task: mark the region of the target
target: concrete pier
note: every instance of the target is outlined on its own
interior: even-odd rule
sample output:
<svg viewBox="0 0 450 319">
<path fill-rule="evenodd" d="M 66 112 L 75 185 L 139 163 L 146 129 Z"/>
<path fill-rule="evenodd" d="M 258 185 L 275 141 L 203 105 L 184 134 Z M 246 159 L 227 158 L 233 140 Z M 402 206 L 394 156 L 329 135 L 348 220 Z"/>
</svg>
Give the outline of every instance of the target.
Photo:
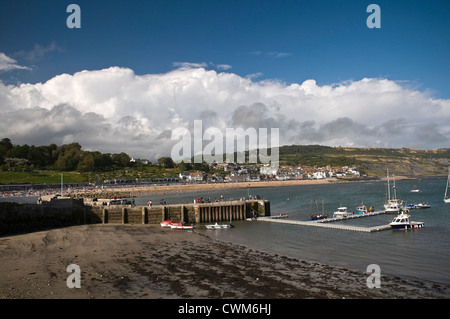
<svg viewBox="0 0 450 319">
<path fill-rule="evenodd" d="M 244 201 L 228 201 L 224 202 L 201 204 L 193 204 L 194 209 L 195 213 L 195 223 L 208 222 L 222 221 L 239 220 L 243 220 L 246 218 L 248 209 L 246 204 L 251 204 Z"/>
<path fill-rule="evenodd" d="M 96 215 L 100 218 L 102 223 L 141 224 L 158 224 L 166 219 L 175 222 L 196 223 L 241 220 L 251 217 L 253 212 L 259 216 L 270 216 L 270 201 L 266 200 L 247 200 L 245 201 L 237 200 L 235 201 L 225 201 L 210 203 L 178 204 L 170 205 L 141 206 L 121 205 L 113 205 L 109 206 L 101 205 L 87 205 L 92 213 Z M 101 203 L 101 200 L 96 203 Z"/>
</svg>

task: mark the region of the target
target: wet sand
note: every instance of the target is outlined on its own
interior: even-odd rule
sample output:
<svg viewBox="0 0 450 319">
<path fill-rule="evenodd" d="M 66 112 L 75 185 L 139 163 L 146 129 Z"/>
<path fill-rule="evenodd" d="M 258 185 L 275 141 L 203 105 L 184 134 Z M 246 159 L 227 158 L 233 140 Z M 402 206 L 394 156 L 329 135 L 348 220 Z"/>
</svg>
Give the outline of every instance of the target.
<svg viewBox="0 0 450 319">
<path fill-rule="evenodd" d="M 122 225 L 94 224 L 55 229 L 0 238 L 0 299 L 32 298 L 59 299 L 63 298 L 88 299 L 92 298 L 105 299 L 113 298 L 128 299 L 158 298 L 177 299 L 203 298 L 212 299 L 246 299 L 353 298 L 450 298 L 450 285 L 419 281 L 381 274 L 381 288 L 369 289 L 366 284 L 367 274 L 363 271 L 358 271 L 252 250 L 245 247 L 217 241 L 208 237 L 206 232 L 165 229 L 154 225 Z M 65 270 L 69 264 L 77 264 L 81 271 L 81 288 L 67 288 L 66 281 L 70 274 Z"/>
</svg>

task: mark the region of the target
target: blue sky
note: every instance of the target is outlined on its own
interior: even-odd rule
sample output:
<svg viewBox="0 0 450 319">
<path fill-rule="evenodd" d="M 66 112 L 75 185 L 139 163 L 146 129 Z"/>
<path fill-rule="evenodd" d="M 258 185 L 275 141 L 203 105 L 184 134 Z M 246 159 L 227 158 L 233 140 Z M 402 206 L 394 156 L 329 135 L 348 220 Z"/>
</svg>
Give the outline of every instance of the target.
<svg viewBox="0 0 450 319">
<path fill-rule="evenodd" d="M 112 152 L 119 147 L 137 156 L 152 158 L 168 154 L 173 144 L 169 132 L 199 119 L 221 129 L 232 126 L 280 127 L 280 144 L 318 144 L 336 146 L 377 147 L 408 147 L 422 149 L 449 147 L 450 133 L 450 1 L 342 0 L 268 1 L 264 0 L 216 1 L 185 0 L 111 1 L 58 0 L 46 1 L 1 0 L 0 5 L 0 114 L 0 136 L 10 137 L 14 143 L 42 145 L 78 142 L 86 148 Z M 373 2 L 381 7 L 381 29 L 371 29 L 366 26 L 367 6 Z M 68 29 L 66 8 L 73 2 L 81 7 L 81 29 Z M 14 128 L 23 122 L 22 130 Z"/>
<path fill-rule="evenodd" d="M 320 84 L 329 84 L 347 80 L 356 80 L 366 77 L 383 77 L 398 81 L 405 81 L 421 90 L 431 89 L 437 97 L 449 98 L 450 68 L 450 1 L 266 1 L 262 0 L 248 1 L 153 1 L 2 1 L 0 5 L 0 50 L 20 64 L 33 67 L 31 71 L 22 70 L 0 76 L 3 81 L 41 82 L 61 73 L 72 73 L 86 69 L 93 70 L 114 66 L 129 67 L 138 74 L 167 72 L 172 69 L 174 62 L 201 62 L 230 65 L 229 71 L 242 76 L 257 74 L 264 78 L 300 83 L 312 77 Z M 382 29 L 369 29 L 366 25 L 366 8 L 372 2 L 381 6 Z M 68 29 L 66 8 L 69 3 L 77 3 L 81 8 L 82 29 Z M 32 52 L 38 45 L 43 51 L 53 45 L 53 49 L 33 58 L 27 57 L 25 52 Z"/>
</svg>

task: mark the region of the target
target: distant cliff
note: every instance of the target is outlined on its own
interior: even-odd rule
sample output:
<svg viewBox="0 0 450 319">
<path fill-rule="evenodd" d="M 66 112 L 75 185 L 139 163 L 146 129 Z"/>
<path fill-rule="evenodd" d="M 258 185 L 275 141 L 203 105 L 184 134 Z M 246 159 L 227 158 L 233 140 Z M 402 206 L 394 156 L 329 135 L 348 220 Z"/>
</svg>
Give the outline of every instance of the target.
<svg viewBox="0 0 450 319">
<path fill-rule="evenodd" d="M 447 174 L 450 163 L 450 148 L 433 150 L 414 150 L 406 148 L 397 149 L 377 148 L 360 148 L 332 147 L 317 145 L 293 145 L 289 146 L 283 146 L 279 148 L 280 160 L 280 165 L 304 165 L 324 167 L 328 165 L 333 166 L 357 166 L 360 170 L 365 172 L 370 176 L 384 176 L 387 169 L 399 175 L 438 175 Z"/>
</svg>

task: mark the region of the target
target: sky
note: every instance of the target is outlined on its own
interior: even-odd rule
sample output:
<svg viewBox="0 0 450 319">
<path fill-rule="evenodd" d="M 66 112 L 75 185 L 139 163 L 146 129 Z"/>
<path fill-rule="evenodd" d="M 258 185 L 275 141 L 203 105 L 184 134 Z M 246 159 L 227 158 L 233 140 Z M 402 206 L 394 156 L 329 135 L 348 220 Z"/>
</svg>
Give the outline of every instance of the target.
<svg viewBox="0 0 450 319">
<path fill-rule="evenodd" d="M 450 148 L 450 1 L 418 0 L 405 1 L 357 0 L 332 1 L 328 0 L 269 1 L 261 0 L 107 1 L 57 0 L 47 1 L 1 0 L 0 8 L 0 138 L 9 137 L 14 144 L 45 145 L 78 142 L 86 149 L 112 153 L 124 151 L 132 156 L 154 160 L 162 156 L 169 156 L 176 142 L 170 135 L 178 128 L 193 129 L 194 120 L 203 121 L 203 130 L 213 127 L 225 132 L 225 128 L 279 128 L 279 145 L 304 144 L 357 147 L 406 147 L 418 149 Z M 381 28 L 368 28 L 367 19 L 373 12 L 366 12 L 371 3 L 380 7 Z M 80 6 L 80 28 L 68 28 L 69 4 Z"/>
</svg>

